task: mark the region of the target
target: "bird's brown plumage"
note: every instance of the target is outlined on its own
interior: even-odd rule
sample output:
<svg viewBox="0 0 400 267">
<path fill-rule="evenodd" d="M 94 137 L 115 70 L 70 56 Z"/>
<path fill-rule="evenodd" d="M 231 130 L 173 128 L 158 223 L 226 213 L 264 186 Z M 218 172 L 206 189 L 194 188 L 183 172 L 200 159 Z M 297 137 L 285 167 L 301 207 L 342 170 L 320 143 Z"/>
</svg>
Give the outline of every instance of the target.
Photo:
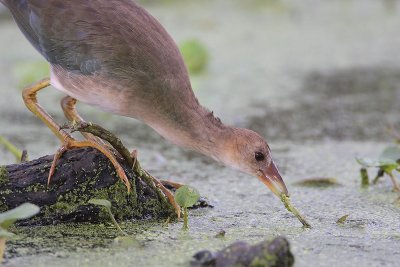
<svg viewBox="0 0 400 267">
<path fill-rule="evenodd" d="M 226 126 L 209 111 L 200 105 L 192 91 L 186 67 L 175 43 L 158 21 L 132 0 L 92 0 L 88 1 L 76 0 L 0 0 L 9 8 L 21 30 L 34 47 L 47 59 L 51 66 L 51 82 L 53 86 L 79 100 L 118 114 L 140 119 L 152 127 L 162 135 L 173 142 L 190 148 L 251 174 L 268 180 L 267 173 L 277 181 L 283 192 L 287 193 L 286 188 L 270 157 L 268 145 L 259 135 L 249 130 Z M 255 159 L 255 153 L 265 153 L 265 160 L 259 161 Z"/>
</svg>

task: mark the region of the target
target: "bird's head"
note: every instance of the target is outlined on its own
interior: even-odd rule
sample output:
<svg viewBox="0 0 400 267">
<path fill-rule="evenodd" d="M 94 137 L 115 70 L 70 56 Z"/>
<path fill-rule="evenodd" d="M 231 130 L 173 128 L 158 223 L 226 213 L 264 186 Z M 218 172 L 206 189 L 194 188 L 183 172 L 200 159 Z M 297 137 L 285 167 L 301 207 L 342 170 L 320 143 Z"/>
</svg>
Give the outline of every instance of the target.
<svg viewBox="0 0 400 267">
<path fill-rule="evenodd" d="M 272 158 L 270 149 L 266 141 L 258 134 L 251 130 L 239 128 L 231 128 L 229 132 L 230 132 L 222 142 L 222 146 L 219 152 L 218 159 L 225 164 L 241 171 L 257 177 L 276 195 L 279 197 L 283 194 L 288 195 L 288 192 L 285 184 Z"/>
</svg>

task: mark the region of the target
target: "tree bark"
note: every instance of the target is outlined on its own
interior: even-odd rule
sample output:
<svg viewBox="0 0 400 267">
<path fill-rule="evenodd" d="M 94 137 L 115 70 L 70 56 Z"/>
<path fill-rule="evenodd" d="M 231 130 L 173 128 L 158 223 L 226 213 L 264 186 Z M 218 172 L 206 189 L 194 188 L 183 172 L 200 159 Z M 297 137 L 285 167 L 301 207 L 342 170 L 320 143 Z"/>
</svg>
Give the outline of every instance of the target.
<svg viewBox="0 0 400 267">
<path fill-rule="evenodd" d="M 96 222 L 109 220 L 109 216 L 103 208 L 86 203 L 93 198 L 108 199 L 112 204 L 112 211 L 117 220 L 126 219 L 164 218 L 175 215 L 171 205 L 160 191 L 152 182 L 144 181 L 125 163 L 121 163 L 132 185 L 132 191 L 129 195 L 126 187 L 117 175 L 111 162 L 102 154 L 91 148 L 68 150 L 58 162 L 56 170 L 52 178 L 50 186 L 47 188 L 47 177 L 54 156 L 47 156 L 28 162 L 0 167 L 0 212 L 13 208 L 25 202 L 29 202 L 37 205 L 42 208 L 40 214 L 28 221 L 22 222 L 22 224 L 53 224 L 61 222 Z"/>
</svg>

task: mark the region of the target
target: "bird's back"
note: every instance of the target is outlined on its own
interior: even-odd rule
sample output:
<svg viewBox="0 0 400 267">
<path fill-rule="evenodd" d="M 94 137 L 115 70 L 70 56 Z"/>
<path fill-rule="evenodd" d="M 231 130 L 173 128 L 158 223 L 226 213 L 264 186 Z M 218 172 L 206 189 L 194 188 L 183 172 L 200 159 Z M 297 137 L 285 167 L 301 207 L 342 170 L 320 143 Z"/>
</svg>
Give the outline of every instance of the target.
<svg viewBox="0 0 400 267">
<path fill-rule="evenodd" d="M 158 72 L 166 70 L 164 64 L 168 63 L 170 71 L 181 71 L 181 63 L 179 53 L 175 44 L 163 27 L 148 13 L 131 0 L 93 0 L 89 1 L 73 0 L 1 0 L 10 10 L 21 30 L 32 44 L 50 63 L 59 65 L 71 71 L 79 71 L 85 74 L 89 74 L 104 66 L 108 71 L 117 70 L 122 67 L 130 67 L 132 71 Z"/>
<path fill-rule="evenodd" d="M 75 0 L 0 0 L 8 7 L 21 30 L 34 47 L 50 62 L 60 84 L 70 90 L 71 95 L 86 102 L 91 102 L 101 107 L 101 99 L 90 101 L 90 97 L 95 98 L 97 93 L 93 88 L 89 95 L 87 86 L 103 87 L 103 90 L 116 90 L 116 92 L 100 93 L 111 97 L 114 93 L 122 98 L 135 97 L 141 101 L 138 105 L 149 105 L 150 100 L 159 104 L 162 112 L 167 112 L 162 105 L 168 105 L 174 100 L 195 98 L 190 86 L 187 71 L 176 44 L 162 26 L 147 12 L 133 1 L 129 0 L 93 0 L 89 1 Z M 71 81 L 71 76 L 75 77 L 75 81 Z M 85 85 L 83 81 L 91 81 Z M 127 96 L 122 95 L 127 91 Z M 112 111 L 112 108 L 104 108 Z"/>
</svg>

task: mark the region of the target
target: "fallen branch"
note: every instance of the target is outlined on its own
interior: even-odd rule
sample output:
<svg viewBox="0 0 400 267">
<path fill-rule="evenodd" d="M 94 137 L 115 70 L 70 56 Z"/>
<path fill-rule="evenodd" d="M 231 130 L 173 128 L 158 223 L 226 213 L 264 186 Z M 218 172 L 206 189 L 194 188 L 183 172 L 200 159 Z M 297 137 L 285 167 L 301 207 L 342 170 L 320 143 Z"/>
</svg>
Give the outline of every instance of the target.
<svg viewBox="0 0 400 267">
<path fill-rule="evenodd" d="M 143 181 L 125 162 L 121 163 L 132 185 L 132 192 L 128 194 L 125 186 L 117 175 L 113 166 L 103 154 L 91 148 L 68 150 L 58 162 L 50 187 L 47 189 L 47 176 L 53 159 L 52 155 L 44 157 L 28 162 L 0 167 L 0 211 L 4 211 L 15 207 L 25 202 L 30 202 L 41 207 L 41 213 L 32 220 L 28 224 L 52 224 L 60 222 L 81 222 L 86 221 L 95 222 L 108 220 L 108 215 L 99 208 L 86 202 L 93 198 L 108 199 L 113 203 L 113 213 L 117 219 L 165 218 L 174 215 L 174 210 L 162 193 L 155 187 Z"/>
<path fill-rule="evenodd" d="M 100 221 L 107 219 L 108 215 L 99 208 L 87 203 L 92 198 L 111 200 L 113 211 L 117 219 L 165 218 L 174 215 L 174 210 L 170 203 L 174 201 L 172 194 L 159 182 L 151 176 L 148 172 L 141 168 L 139 163 L 123 145 L 120 139 L 107 130 L 97 125 L 83 122 L 66 127 L 73 131 L 88 132 L 108 142 L 115 152 L 132 186 L 132 193 L 128 194 L 125 186 L 117 175 L 111 162 L 102 154 L 96 150 L 90 148 L 69 150 L 64 153 L 57 163 L 50 187 L 47 189 L 47 178 L 53 158 L 53 156 L 47 156 L 28 162 L 0 167 L 0 212 L 13 208 L 25 202 L 31 202 L 41 207 L 41 212 L 35 219 L 33 223 L 44 224 L 61 222 Z"/>
</svg>

